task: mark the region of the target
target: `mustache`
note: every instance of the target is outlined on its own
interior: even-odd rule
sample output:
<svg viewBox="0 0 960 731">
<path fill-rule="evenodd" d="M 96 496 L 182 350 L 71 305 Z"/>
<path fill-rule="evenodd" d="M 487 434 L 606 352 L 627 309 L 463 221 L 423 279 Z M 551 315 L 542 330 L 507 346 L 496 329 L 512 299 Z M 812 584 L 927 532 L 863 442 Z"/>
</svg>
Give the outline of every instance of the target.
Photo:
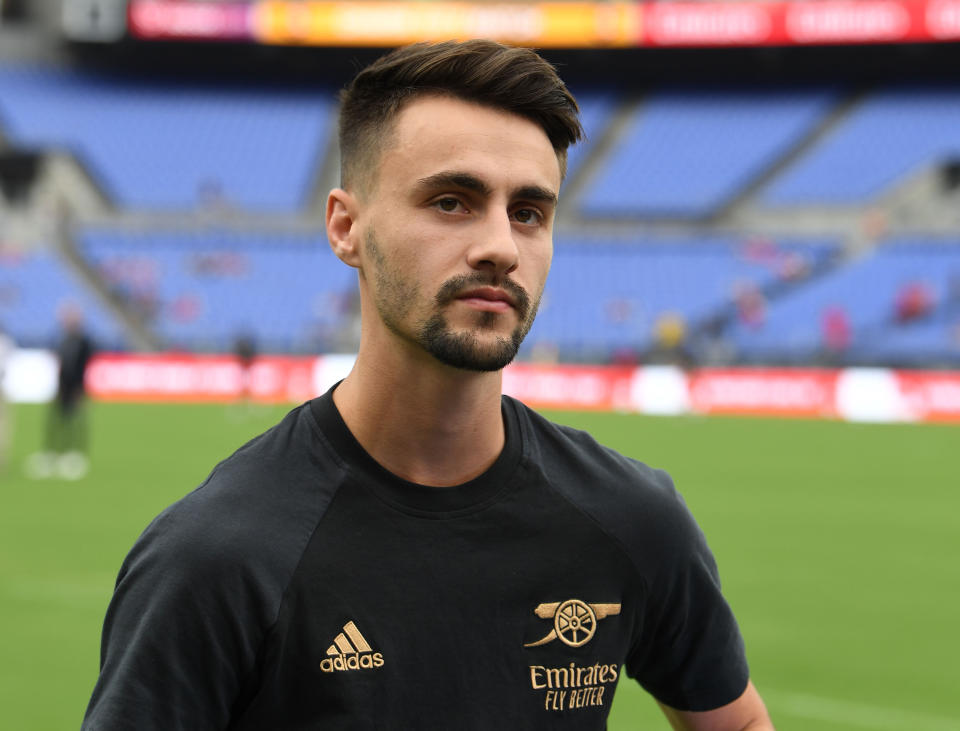
<svg viewBox="0 0 960 731">
<path fill-rule="evenodd" d="M 498 281 L 481 272 L 470 275 L 460 275 L 447 280 L 441 287 L 435 297 L 435 301 L 438 306 L 446 305 L 456 299 L 463 291 L 476 286 L 491 286 L 503 288 L 513 299 L 516 309 L 521 318 L 525 318 L 529 312 L 530 306 L 530 297 L 524 288 L 507 278 Z"/>
</svg>

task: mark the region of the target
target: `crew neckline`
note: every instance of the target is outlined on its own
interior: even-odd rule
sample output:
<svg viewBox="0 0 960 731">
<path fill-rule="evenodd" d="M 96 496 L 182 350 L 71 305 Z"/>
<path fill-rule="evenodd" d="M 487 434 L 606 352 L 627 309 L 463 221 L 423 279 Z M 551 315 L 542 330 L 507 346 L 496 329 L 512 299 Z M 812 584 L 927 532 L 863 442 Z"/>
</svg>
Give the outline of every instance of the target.
<svg viewBox="0 0 960 731">
<path fill-rule="evenodd" d="M 320 429 L 340 458 L 365 487 L 387 502 L 397 507 L 422 513 L 445 513 L 465 511 L 488 503 L 510 484 L 510 479 L 519 465 L 522 451 L 521 431 L 515 405 L 507 398 L 501 396 L 501 413 L 503 417 L 505 432 L 504 446 L 494 463 L 483 473 L 470 481 L 454 486 L 429 486 L 409 481 L 392 473 L 373 458 L 357 440 L 344 421 L 333 400 L 333 393 L 339 383 L 310 402 L 310 409 Z"/>
</svg>

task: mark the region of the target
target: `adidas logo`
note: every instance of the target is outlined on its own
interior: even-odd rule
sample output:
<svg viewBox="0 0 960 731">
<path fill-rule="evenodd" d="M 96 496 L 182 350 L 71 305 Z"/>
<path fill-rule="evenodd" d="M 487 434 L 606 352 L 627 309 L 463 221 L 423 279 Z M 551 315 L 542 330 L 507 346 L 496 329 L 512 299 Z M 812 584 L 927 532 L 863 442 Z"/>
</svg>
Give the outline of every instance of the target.
<svg viewBox="0 0 960 731">
<path fill-rule="evenodd" d="M 382 653 L 373 651 L 371 647 L 354 623 L 350 621 L 343 627 L 343 631 L 336 636 L 333 643 L 326 651 L 327 657 L 321 661 L 320 667 L 323 672 L 330 672 L 356 670 L 383 667 L 384 661 Z"/>
</svg>

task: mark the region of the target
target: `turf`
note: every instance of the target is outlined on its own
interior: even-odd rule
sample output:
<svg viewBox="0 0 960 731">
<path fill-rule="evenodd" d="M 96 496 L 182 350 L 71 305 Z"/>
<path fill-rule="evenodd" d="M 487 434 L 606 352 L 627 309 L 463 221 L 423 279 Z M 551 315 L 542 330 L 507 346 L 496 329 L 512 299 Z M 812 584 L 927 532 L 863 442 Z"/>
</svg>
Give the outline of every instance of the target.
<svg viewBox="0 0 960 731">
<path fill-rule="evenodd" d="M 838 731 L 845 729 L 960 731 L 960 641 L 956 609 L 960 595 L 960 428 L 945 426 L 890 426 L 750 419 L 654 418 L 612 414 L 561 413 L 551 417 L 591 431 L 600 441 L 671 472 L 706 533 L 720 564 L 725 591 L 742 624 L 755 681 L 766 699 L 779 729 Z M 40 406 L 17 406 L 11 464 L 0 480 L 0 689 L 4 728 L 31 731 L 77 728 L 97 673 L 100 626 L 119 562 L 139 532 L 158 511 L 201 481 L 215 461 L 280 417 L 285 409 L 208 406 L 94 404 L 91 410 L 93 471 L 80 482 L 26 480 L 20 469 L 27 454 L 38 447 L 44 411 Z M 618 691 L 609 722 L 613 731 L 668 728 L 650 698 L 628 679 Z"/>
</svg>

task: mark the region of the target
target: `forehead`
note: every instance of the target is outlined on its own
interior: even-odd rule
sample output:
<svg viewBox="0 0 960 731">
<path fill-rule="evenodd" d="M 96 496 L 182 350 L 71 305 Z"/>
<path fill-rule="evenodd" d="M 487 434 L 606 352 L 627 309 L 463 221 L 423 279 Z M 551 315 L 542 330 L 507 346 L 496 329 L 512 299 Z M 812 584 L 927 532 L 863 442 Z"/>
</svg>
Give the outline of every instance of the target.
<svg viewBox="0 0 960 731">
<path fill-rule="evenodd" d="M 399 112 L 381 158 L 379 180 L 381 189 L 391 189 L 451 169 L 469 172 L 482 178 L 494 188 L 501 186 L 508 188 L 536 185 L 558 192 L 560 184 L 560 165 L 556 154 L 545 132 L 535 123 L 518 115 L 471 102 L 443 96 L 429 96 L 413 100 Z"/>
</svg>

